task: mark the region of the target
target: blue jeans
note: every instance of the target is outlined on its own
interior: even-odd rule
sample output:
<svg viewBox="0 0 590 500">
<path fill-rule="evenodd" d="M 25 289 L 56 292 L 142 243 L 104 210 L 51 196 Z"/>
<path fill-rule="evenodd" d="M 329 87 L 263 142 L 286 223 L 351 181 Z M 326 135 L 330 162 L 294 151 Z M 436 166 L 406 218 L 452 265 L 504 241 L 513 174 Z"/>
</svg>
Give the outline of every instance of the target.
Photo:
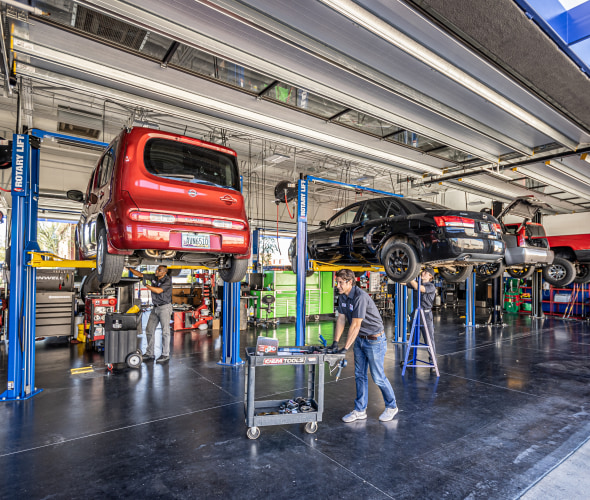
<svg viewBox="0 0 590 500">
<path fill-rule="evenodd" d="M 354 344 L 355 375 L 357 396 L 355 400 L 355 410 L 360 411 L 365 411 L 368 403 L 368 368 L 370 368 L 372 378 L 376 385 L 380 388 L 387 408 L 396 408 L 396 402 L 394 392 L 392 387 L 384 372 L 384 360 L 387 347 L 387 341 L 386 337 L 383 333 L 377 340 L 371 340 L 357 337 Z"/>
</svg>

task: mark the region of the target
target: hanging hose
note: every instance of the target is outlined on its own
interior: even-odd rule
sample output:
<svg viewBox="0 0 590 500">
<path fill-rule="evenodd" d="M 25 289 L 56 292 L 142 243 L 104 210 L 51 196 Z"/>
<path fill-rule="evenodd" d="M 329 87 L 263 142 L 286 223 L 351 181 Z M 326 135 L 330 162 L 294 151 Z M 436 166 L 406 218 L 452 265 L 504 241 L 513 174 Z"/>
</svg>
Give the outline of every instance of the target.
<svg viewBox="0 0 590 500">
<path fill-rule="evenodd" d="M 290 211 L 287 199 L 287 193 L 285 190 L 285 202 L 289 215 L 291 219 L 294 219 L 294 214 L 291 214 L 291 211 Z M 277 212 L 278 210 L 278 204 L 277 206 Z"/>
</svg>

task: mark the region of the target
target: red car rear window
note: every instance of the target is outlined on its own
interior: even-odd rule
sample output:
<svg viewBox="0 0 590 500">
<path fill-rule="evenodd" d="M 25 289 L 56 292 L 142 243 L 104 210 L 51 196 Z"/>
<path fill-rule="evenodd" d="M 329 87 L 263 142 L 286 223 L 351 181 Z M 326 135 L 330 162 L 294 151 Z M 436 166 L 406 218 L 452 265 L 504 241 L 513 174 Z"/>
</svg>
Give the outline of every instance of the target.
<svg viewBox="0 0 590 500">
<path fill-rule="evenodd" d="M 240 184 L 237 166 L 234 157 L 225 153 L 186 143 L 160 138 L 148 140 L 144 152 L 144 163 L 149 173 L 157 176 L 191 183 L 212 185 L 240 190 Z"/>
</svg>

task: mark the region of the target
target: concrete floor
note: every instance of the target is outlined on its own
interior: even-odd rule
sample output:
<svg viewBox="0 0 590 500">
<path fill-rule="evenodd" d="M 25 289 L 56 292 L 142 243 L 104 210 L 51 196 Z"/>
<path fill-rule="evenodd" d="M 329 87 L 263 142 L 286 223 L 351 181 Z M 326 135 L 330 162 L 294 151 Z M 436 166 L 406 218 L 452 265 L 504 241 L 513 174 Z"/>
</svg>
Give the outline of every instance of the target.
<svg viewBox="0 0 590 500">
<path fill-rule="evenodd" d="M 355 392 L 352 355 L 339 383 L 326 372 L 325 411 L 317 433 L 308 435 L 299 424 L 262 427 L 259 440 L 247 440 L 244 419 L 244 367 L 219 367 L 221 343 L 219 332 L 174 332 L 170 365 L 143 365 L 140 370 L 106 371 L 102 355 L 86 349 L 83 344 L 70 345 L 48 340 L 37 343 L 36 383 L 44 391 L 27 401 L 0 404 L 0 498 L 120 498 L 138 495 L 145 498 L 282 498 L 305 495 L 327 498 L 437 498 L 503 499 L 512 498 L 588 498 L 588 482 L 590 419 L 590 328 L 587 322 L 566 322 L 551 318 L 533 325 L 527 316 L 504 316 L 509 325 L 502 329 L 483 327 L 466 332 L 458 309 L 435 315 L 440 380 L 428 368 L 410 369 L 401 377 L 402 346 L 389 343 L 385 370 L 394 388 L 400 412 L 391 423 L 377 421 L 384 405 L 377 387 L 370 381 L 368 420 L 345 425 L 340 418 L 352 409 Z M 257 368 L 256 399 L 288 399 L 301 393 L 306 384 L 300 367 Z M 333 322 L 310 323 L 307 342 L 316 344 L 319 333 L 331 341 Z M 294 345 L 295 325 L 282 325 L 274 332 L 282 345 Z M 6 347 L 0 344 L 0 381 L 6 379 Z M 242 333 L 242 346 L 254 345 L 257 332 L 251 329 Z M 92 373 L 71 375 L 70 368 L 93 365 Z M 391 338 L 393 325 L 388 320 L 385 333 Z"/>
</svg>

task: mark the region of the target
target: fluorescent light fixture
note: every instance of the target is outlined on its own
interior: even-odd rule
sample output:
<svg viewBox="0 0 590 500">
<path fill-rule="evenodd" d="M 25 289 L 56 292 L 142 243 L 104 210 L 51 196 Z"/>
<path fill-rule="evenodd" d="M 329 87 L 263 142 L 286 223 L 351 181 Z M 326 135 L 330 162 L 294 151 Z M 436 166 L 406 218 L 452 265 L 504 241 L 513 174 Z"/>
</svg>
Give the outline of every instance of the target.
<svg viewBox="0 0 590 500">
<path fill-rule="evenodd" d="M 584 184 L 590 186 L 590 182 L 587 178 L 585 179 L 583 174 L 564 164 L 555 160 L 550 160 L 545 162 L 545 165 L 550 167 L 555 170 Z"/>
<path fill-rule="evenodd" d="M 513 179 L 509 176 L 505 174 L 503 174 L 498 171 L 497 171 L 490 169 L 482 168 L 482 171 L 494 177 L 500 178 L 500 179 L 512 181 Z"/>
<path fill-rule="evenodd" d="M 282 162 L 288 159 L 290 159 L 290 156 L 282 154 L 276 153 L 273 154 L 265 158 L 265 161 L 275 164 L 281 163 Z"/>
<path fill-rule="evenodd" d="M 351 0 L 319 0 L 324 4 L 346 17 L 354 23 L 363 27 L 377 36 L 397 47 L 409 55 L 420 61 L 503 110 L 525 123 L 573 150 L 579 145 L 574 141 L 495 91 L 441 57 Z"/>
<path fill-rule="evenodd" d="M 590 194 L 581 192 L 574 188 L 569 187 L 559 183 L 555 182 L 555 180 L 538 173 L 522 167 L 516 167 L 512 170 L 518 171 L 533 179 L 564 191 L 575 195 L 581 198 L 585 199 L 590 200 Z"/>
<path fill-rule="evenodd" d="M 586 153 L 583 153 L 580 157 L 581 160 L 586 162 L 590 163 L 590 154 Z"/>
</svg>

